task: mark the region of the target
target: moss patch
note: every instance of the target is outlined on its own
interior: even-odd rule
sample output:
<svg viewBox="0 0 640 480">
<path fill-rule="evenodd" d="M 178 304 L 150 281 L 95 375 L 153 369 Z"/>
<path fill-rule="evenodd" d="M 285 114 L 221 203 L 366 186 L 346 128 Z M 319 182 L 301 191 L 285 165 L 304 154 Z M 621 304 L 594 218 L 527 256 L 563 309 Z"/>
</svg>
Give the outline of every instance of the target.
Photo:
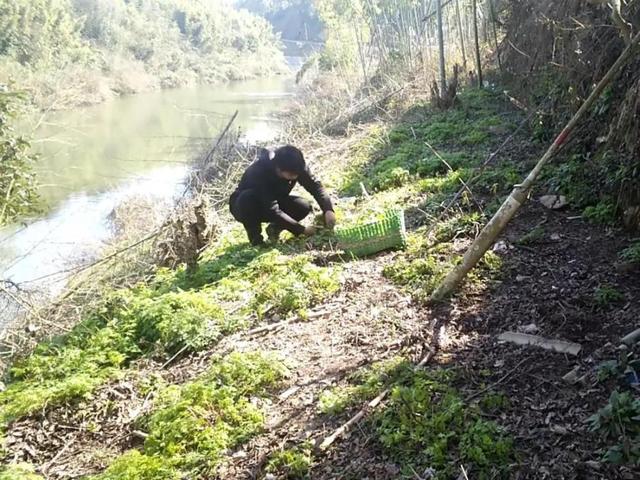
<svg viewBox="0 0 640 480">
<path fill-rule="evenodd" d="M 179 386 L 170 386 L 162 393 L 154 411 L 142 425 L 150 433 L 144 444 L 143 451 L 129 451 L 119 458 L 103 473 L 93 478 L 103 480 L 121 480 L 155 478 L 167 479 L 188 478 L 208 478 L 226 451 L 239 445 L 262 430 L 264 419 L 261 409 L 256 404 L 287 372 L 281 360 L 272 356 L 259 353 L 234 353 L 214 364 L 206 375 L 192 382 Z"/>
</svg>

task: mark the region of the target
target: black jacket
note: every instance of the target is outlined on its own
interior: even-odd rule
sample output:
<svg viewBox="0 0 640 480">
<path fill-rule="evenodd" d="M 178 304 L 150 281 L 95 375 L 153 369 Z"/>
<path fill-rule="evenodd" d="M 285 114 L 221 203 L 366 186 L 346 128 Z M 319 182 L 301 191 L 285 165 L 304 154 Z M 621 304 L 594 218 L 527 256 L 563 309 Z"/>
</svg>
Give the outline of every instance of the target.
<svg viewBox="0 0 640 480">
<path fill-rule="evenodd" d="M 238 186 L 231 196 L 230 200 L 232 204 L 241 191 L 250 189 L 256 192 L 270 218 L 282 227 L 296 234 L 300 234 L 304 231 L 304 227 L 279 209 L 278 201 L 287 197 L 298 182 L 314 197 L 323 212 L 333 211 L 331 199 L 322 184 L 312 174 L 307 166 L 299 176 L 297 180 L 291 181 L 282 178 L 277 175 L 274 163 L 270 158 L 268 150 L 262 150 L 257 160 L 247 167 Z"/>
</svg>

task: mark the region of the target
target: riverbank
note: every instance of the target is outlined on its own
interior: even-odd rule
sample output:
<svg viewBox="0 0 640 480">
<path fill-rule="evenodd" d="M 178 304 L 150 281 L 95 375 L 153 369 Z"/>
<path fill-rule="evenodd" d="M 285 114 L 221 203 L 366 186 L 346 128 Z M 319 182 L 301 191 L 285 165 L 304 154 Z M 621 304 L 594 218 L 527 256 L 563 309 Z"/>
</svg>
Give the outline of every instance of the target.
<svg viewBox="0 0 640 480">
<path fill-rule="evenodd" d="M 340 225 L 347 226 L 374 219 L 390 208 L 404 208 L 409 232 L 407 249 L 365 259 L 335 260 L 330 236 L 320 235 L 308 241 L 292 239 L 261 249 L 248 247 L 242 229 L 221 209 L 216 238 L 203 253 L 195 271 L 159 269 L 138 284 L 106 292 L 77 327 L 15 364 L 0 401 L 7 461 L 29 463 L 45 478 L 155 479 L 200 478 L 456 478 L 463 470 L 472 478 L 634 478 L 633 466 L 614 467 L 601 461 L 601 453 L 617 441 L 590 430 L 585 420 L 605 405 L 616 379 L 599 376 L 598 364 L 616 357 L 615 346 L 639 312 L 638 270 L 613 271 L 610 265 L 636 248 L 624 232 L 589 223 L 572 211 L 549 211 L 534 201 L 528 204 L 461 290 L 445 304 L 432 306 L 424 302 L 443 275 L 452 267 L 513 184 L 518 182 L 544 146 L 533 141 L 524 118 L 499 91 L 465 90 L 452 110 L 438 111 L 427 104 L 427 93 L 412 85 L 369 111 L 384 111 L 384 116 L 362 114 L 332 134 L 298 138 L 313 168 L 335 194 Z M 582 352 L 576 357 L 498 342 L 496 337 L 505 330 L 520 330 L 581 344 Z M 385 389 L 389 394 L 351 431 L 324 450 L 318 446 Z M 578 380 L 570 383 L 562 378 L 576 367 Z M 8 467 L 7 476 L 32 467 Z M 445 208 L 463 187 L 457 201 Z"/>
</svg>

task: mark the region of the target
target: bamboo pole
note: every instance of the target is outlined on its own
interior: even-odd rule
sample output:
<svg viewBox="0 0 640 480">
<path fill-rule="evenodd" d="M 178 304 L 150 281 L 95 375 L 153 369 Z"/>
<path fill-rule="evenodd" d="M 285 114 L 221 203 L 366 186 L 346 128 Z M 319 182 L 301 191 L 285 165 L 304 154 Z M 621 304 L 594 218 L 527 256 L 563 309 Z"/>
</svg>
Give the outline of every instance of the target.
<svg viewBox="0 0 640 480">
<path fill-rule="evenodd" d="M 493 34 L 494 39 L 494 43 L 499 70 L 502 72 L 503 70 L 498 42 L 497 29 L 496 25 L 497 21 L 496 16 L 493 0 L 488 0 L 490 9 Z"/>
<path fill-rule="evenodd" d="M 633 55 L 640 42 L 640 33 L 638 33 L 626 48 L 565 127 L 521 184 L 515 186 L 500 208 L 483 229 L 464 255 L 462 262 L 449 273 L 430 297 L 430 301 L 440 301 L 449 295 L 461 282 L 482 257 L 528 197 L 530 190 L 543 168 L 565 142 L 575 127 L 582 118 L 587 113 L 606 87 L 611 82 Z"/>
<path fill-rule="evenodd" d="M 473 0 L 473 7 L 472 11 L 473 17 L 473 26 L 475 46 L 476 67 L 477 71 L 477 75 L 478 87 L 481 88 L 483 87 L 483 81 L 480 54 L 479 40 L 478 36 L 477 13 L 477 0 Z"/>
<path fill-rule="evenodd" d="M 467 68 L 467 61 L 464 40 L 464 34 L 463 30 L 459 5 L 459 0 L 456 0 L 455 5 L 456 14 L 457 22 L 457 26 L 459 34 L 460 45 L 463 63 L 464 74 L 466 75 L 468 73 Z"/>
<path fill-rule="evenodd" d="M 442 7 L 441 0 L 436 0 L 437 25 L 437 29 L 439 53 L 439 67 L 440 89 L 440 97 L 444 98 L 446 90 L 446 82 L 445 59 L 444 45 L 443 30 Z"/>
</svg>

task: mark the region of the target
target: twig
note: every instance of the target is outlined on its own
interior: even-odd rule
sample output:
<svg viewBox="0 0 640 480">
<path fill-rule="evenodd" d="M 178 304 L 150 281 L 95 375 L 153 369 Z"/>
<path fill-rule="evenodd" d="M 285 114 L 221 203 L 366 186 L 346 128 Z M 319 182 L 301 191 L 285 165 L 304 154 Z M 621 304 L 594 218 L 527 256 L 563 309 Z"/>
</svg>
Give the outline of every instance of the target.
<svg viewBox="0 0 640 480">
<path fill-rule="evenodd" d="M 500 384 L 511 376 L 525 361 L 529 360 L 529 358 L 525 357 L 512 369 L 506 374 L 497 381 L 485 388 L 475 393 L 468 397 L 467 397 L 466 401 L 469 402 L 474 399 L 490 390 L 491 390 Z"/>
<path fill-rule="evenodd" d="M 460 177 L 459 180 L 465 190 L 469 193 L 473 200 L 476 205 L 482 214 L 485 215 L 482 207 L 477 200 L 474 195 L 472 191 L 465 181 Z M 435 148 L 426 141 L 424 141 L 425 144 L 434 154 L 439 159 L 443 162 L 450 172 L 455 172 L 451 166 L 435 149 Z"/>
<path fill-rule="evenodd" d="M 387 388 L 379 394 L 379 395 L 369 402 L 354 416 L 348 421 L 337 429 L 322 441 L 318 448 L 323 451 L 325 450 L 333 444 L 335 440 L 348 431 L 352 426 L 356 424 L 379 405 L 390 392 L 390 388 Z M 432 359 L 434 355 L 434 351 L 430 350 L 427 354 L 415 367 L 416 369 L 422 367 Z"/>
<path fill-rule="evenodd" d="M 463 465 L 460 465 L 461 470 L 463 478 L 466 480 L 469 480 L 467 473 Z"/>
<path fill-rule="evenodd" d="M 184 345 L 183 347 L 170 358 L 161 366 L 161 369 L 164 369 L 170 364 L 180 355 L 186 351 L 189 346 L 190 345 Z"/>
<path fill-rule="evenodd" d="M 75 443 L 76 439 L 77 438 L 72 438 L 69 442 L 65 444 L 51 460 L 45 465 L 41 469 L 43 473 L 46 473 L 57 461 L 71 446 L 71 445 Z"/>
</svg>

